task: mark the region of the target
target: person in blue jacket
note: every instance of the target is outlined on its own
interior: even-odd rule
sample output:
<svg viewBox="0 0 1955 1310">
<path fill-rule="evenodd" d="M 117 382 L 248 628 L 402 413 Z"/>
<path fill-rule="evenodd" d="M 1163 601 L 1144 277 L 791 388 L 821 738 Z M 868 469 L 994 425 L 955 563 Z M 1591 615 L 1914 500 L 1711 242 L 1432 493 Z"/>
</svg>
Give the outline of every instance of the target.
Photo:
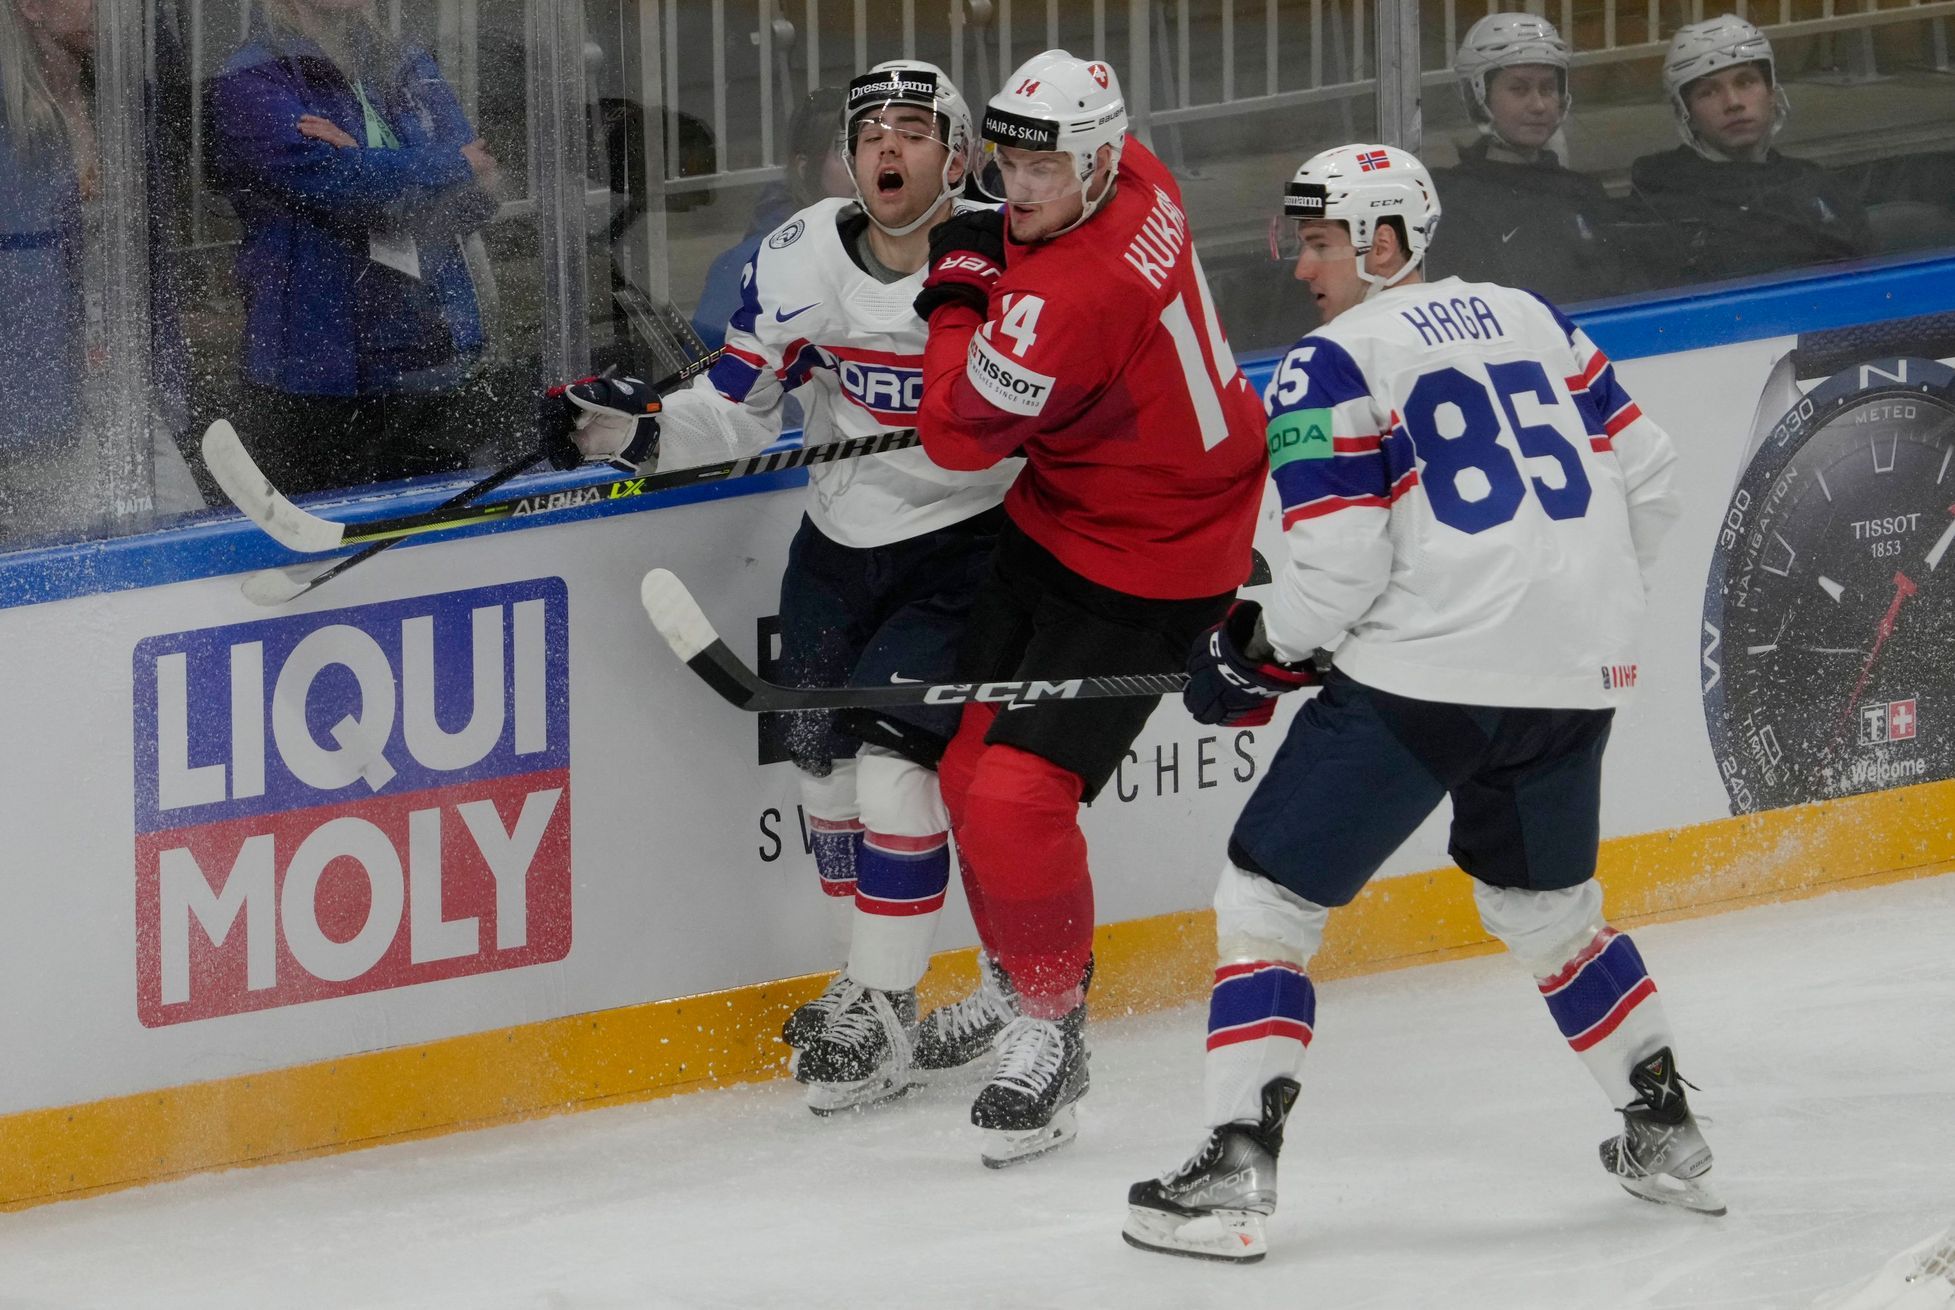
<svg viewBox="0 0 1955 1310">
<path fill-rule="evenodd" d="M 762 238 L 807 206 L 826 197 L 846 198 L 854 195 L 848 166 L 839 149 L 839 137 L 833 126 L 841 114 L 843 93 L 841 87 L 824 87 L 811 92 L 797 109 L 789 125 L 787 159 L 780 179 L 767 185 L 759 196 L 748 229 L 740 241 L 716 257 L 707 272 L 700 299 L 692 317 L 693 327 L 709 350 L 722 346 L 727 323 L 741 304 L 742 277 Z"/>
<path fill-rule="evenodd" d="M 85 220 L 84 197 L 97 187 L 97 153 L 81 69 L 92 42 L 92 22 L 57 23 L 56 6 L 37 19 L 21 12 L 13 0 L 0 0 L 0 536 L 15 537 L 62 526 L 81 515 L 65 513 L 60 489 L 87 486 L 81 462 L 85 387 L 82 261 Z"/>
<path fill-rule="evenodd" d="M 246 308 L 241 362 L 244 402 L 236 427 L 268 475 L 287 491 L 319 490 L 463 467 L 495 410 L 483 366 L 485 328 L 463 240 L 495 216 L 496 161 L 473 131 L 430 54 L 386 35 L 369 0 L 264 0 L 251 37 L 229 59 L 208 89 L 212 179 L 236 210 L 242 233 L 236 269 Z"/>
</svg>

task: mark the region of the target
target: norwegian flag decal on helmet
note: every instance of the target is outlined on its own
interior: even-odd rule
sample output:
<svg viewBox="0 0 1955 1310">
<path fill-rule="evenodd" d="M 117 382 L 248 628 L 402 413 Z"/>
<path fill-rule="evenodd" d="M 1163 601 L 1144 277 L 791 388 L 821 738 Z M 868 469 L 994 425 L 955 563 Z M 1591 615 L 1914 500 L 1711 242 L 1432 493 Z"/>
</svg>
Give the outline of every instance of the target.
<svg viewBox="0 0 1955 1310">
<path fill-rule="evenodd" d="M 1391 166 L 1389 157 L 1385 151 L 1379 150 L 1363 153 L 1358 156 L 1358 162 L 1362 171 L 1371 171 L 1387 169 Z"/>
</svg>

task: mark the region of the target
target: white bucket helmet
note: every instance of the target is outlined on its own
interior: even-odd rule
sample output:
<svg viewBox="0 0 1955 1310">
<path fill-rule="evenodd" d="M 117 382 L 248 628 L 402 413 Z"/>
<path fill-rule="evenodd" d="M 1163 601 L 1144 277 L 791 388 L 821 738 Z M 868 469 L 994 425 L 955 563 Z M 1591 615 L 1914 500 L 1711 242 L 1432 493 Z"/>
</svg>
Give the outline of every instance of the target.
<svg viewBox="0 0 1955 1310">
<path fill-rule="evenodd" d="M 1774 118 L 1767 142 L 1780 130 L 1789 112 L 1789 100 L 1778 78 L 1771 43 L 1755 25 L 1731 13 L 1680 27 L 1672 39 L 1663 64 L 1663 82 L 1677 118 L 1679 132 L 1687 145 L 1709 158 L 1720 158 L 1692 127 L 1685 91 L 1690 83 L 1727 68 L 1761 62 L 1774 95 Z"/>
<path fill-rule="evenodd" d="M 851 181 L 866 216 L 891 236 L 904 236 L 922 226 L 943 202 L 958 193 L 950 180 L 951 161 L 962 158 L 968 175 L 975 161 L 975 137 L 970 109 L 954 82 L 935 64 L 916 60 L 890 60 L 877 65 L 848 82 L 843 103 L 840 153 L 850 164 Z M 939 138 L 947 149 L 938 198 L 911 222 L 894 228 L 877 220 L 862 197 L 853 164 L 856 129 L 865 117 L 879 113 L 891 104 L 916 105 L 930 109 L 937 118 Z"/>
<path fill-rule="evenodd" d="M 1348 227 L 1360 277 L 1368 284 L 1366 296 L 1397 283 L 1421 264 L 1442 214 L 1437 192 L 1425 166 L 1412 153 L 1387 145 L 1351 144 L 1320 152 L 1300 166 L 1286 187 L 1283 202 L 1283 222 L 1342 221 Z M 1368 272 L 1363 265 L 1380 222 L 1393 217 L 1401 221 L 1408 262 L 1389 278 Z"/>
<path fill-rule="evenodd" d="M 981 126 L 982 152 L 977 176 L 980 189 L 994 200 L 1008 201 L 997 167 L 997 151 L 1001 147 L 1070 154 L 1085 202 L 1082 215 L 1066 231 L 1088 219 L 1111 192 L 1111 172 L 1117 168 L 1129 123 L 1119 82 L 1110 63 L 1081 59 L 1064 50 L 1048 50 L 1025 62 L 1005 80 L 1004 88 L 988 101 Z M 1109 182 L 1096 196 L 1086 194 L 1102 146 L 1112 148 Z"/>
<path fill-rule="evenodd" d="M 1454 59 L 1454 70 L 1469 119 L 1484 133 L 1497 135 L 1488 104 L 1488 82 L 1497 70 L 1524 65 L 1548 66 L 1558 70 L 1564 117 L 1573 106 L 1569 80 L 1570 48 L 1553 24 L 1544 18 L 1522 12 L 1497 12 L 1484 16 L 1469 27 Z"/>
</svg>

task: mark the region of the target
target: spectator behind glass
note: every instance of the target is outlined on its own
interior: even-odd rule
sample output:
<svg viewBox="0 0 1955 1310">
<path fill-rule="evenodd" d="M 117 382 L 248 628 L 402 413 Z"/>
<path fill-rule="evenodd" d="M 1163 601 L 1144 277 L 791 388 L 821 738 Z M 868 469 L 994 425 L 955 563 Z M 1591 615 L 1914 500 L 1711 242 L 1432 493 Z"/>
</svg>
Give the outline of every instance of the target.
<svg viewBox="0 0 1955 1310">
<path fill-rule="evenodd" d="M 811 92 L 798 107 L 789 126 L 788 155 L 780 180 L 767 184 L 758 200 L 747 231 L 741 241 L 715 258 L 710 266 L 691 322 L 709 350 L 723 345 L 727 321 L 739 306 L 743 272 L 763 237 L 800 210 L 822 198 L 842 198 L 854 195 L 848 165 L 838 150 L 839 140 L 834 125 L 842 115 L 843 91 L 837 87 L 824 87 Z"/>
<path fill-rule="evenodd" d="M 242 230 L 236 273 L 246 304 L 242 362 L 244 397 L 237 428 L 268 476 L 288 491 L 316 490 L 461 468 L 488 428 L 495 404 L 484 371 L 485 330 L 462 241 L 496 214 L 496 161 L 472 129 L 430 55 L 383 32 L 370 0 L 264 0 L 250 37 L 214 79 L 209 94 L 213 182 L 234 205 Z"/>
<path fill-rule="evenodd" d="M 1635 160 L 1631 170 L 1632 193 L 1672 227 L 1670 253 L 1677 281 L 1699 281 L 1738 277 L 1862 255 L 1870 250 L 1866 217 L 1852 190 L 1815 163 L 1786 156 L 1770 145 L 1789 113 L 1789 101 L 1778 79 L 1771 45 L 1752 23 L 1729 14 L 1679 28 L 1666 56 L 1662 75 L 1685 145 Z"/>
<path fill-rule="evenodd" d="M 1569 47 L 1551 22 L 1527 13 L 1500 12 L 1481 17 L 1466 33 L 1454 64 L 1461 96 L 1480 137 L 1461 151 L 1457 167 L 1432 170 L 1444 212 L 1429 256 L 1434 277 L 1454 276 L 1527 288 L 1561 303 L 1609 295 L 1624 290 L 1623 262 L 1612 238 L 1617 209 L 1597 180 L 1565 168 L 1554 147 L 1572 103 L 1568 80 Z"/>
<path fill-rule="evenodd" d="M 84 0 L 0 0 L 0 407 L 0 536 L 24 535 L 56 528 L 83 515 L 64 512 L 63 489 L 84 485 L 81 434 L 84 430 L 85 361 L 82 265 L 87 209 L 98 189 L 98 154 L 89 108 L 91 90 L 86 72 L 92 41 L 92 4 Z"/>
</svg>

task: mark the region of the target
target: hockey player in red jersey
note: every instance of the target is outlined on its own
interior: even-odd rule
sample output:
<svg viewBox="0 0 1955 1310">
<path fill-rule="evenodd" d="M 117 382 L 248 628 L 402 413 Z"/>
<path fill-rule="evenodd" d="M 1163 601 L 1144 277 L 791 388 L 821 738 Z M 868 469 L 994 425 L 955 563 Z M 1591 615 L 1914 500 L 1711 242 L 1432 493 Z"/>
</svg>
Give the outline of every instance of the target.
<svg viewBox="0 0 1955 1310">
<path fill-rule="evenodd" d="M 1185 705 L 1202 723 L 1267 723 L 1277 695 L 1320 682 L 1235 823 L 1215 898 L 1218 955 L 1205 1045 L 1206 1139 L 1183 1166 L 1131 1186 L 1125 1240 L 1147 1250 L 1230 1261 L 1260 1260 L 1276 1198 L 1277 1158 L 1317 1016 L 1309 969 L 1333 909 L 1348 903 L 1441 801 L 1452 801 L 1449 854 L 1470 877 L 1482 923 L 1529 972 L 1559 1030 L 1622 1116 L 1622 1133 L 1601 1143 L 1602 1165 L 1634 1196 L 1710 1214 L 1725 1212 L 1707 1180 L 1713 1157 L 1691 1113 L 1662 1005 L 1634 941 L 1607 924 L 1596 874 L 1602 760 L 1615 709 L 1631 691 L 1650 569 L 1679 506 L 1671 441 L 1622 389 L 1607 358 L 1574 323 L 1533 293 L 1490 283 L 1422 279 L 1422 260 L 1441 208 L 1429 174 L 1413 155 L 1384 145 L 1348 145 L 1313 156 L 1290 181 L 1284 212 L 1299 241 L 1295 276 L 1308 285 L 1325 321 L 1281 360 L 1266 395 L 1271 472 L 1283 503 L 1288 558 L 1269 609 L 1241 602 L 1189 652 Z M 1321 679 L 1312 655 L 1335 648 Z"/>
<path fill-rule="evenodd" d="M 1126 132 L 1126 113 L 1112 67 L 1055 49 L 1015 70 L 983 114 L 980 183 L 1005 212 L 957 215 L 932 234 L 930 271 L 916 309 L 930 324 L 919 428 L 929 455 L 945 468 L 977 470 L 1019 453 L 1027 464 L 1005 499 L 1008 523 L 973 611 L 959 677 L 982 680 L 1177 671 L 1193 636 L 1220 617 L 1246 573 L 1266 469 L 1260 404 L 1232 358 L 1201 272 L 1174 177 Z M 926 1018 L 917 1063 L 940 1067 L 998 1049 L 998 1070 L 973 1104 L 972 1121 L 993 1133 L 984 1160 L 994 1166 L 1059 1146 L 1075 1133 L 1073 1106 L 1085 1089 L 1084 994 L 1092 942 L 1093 893 L 1076 809 L 1103 788 L 1158 702 L 1139 699 L 1013 707 L 968 706 L 939 771 L 974 919 L 997 972 L 975 996 Z"/>
</svg>

